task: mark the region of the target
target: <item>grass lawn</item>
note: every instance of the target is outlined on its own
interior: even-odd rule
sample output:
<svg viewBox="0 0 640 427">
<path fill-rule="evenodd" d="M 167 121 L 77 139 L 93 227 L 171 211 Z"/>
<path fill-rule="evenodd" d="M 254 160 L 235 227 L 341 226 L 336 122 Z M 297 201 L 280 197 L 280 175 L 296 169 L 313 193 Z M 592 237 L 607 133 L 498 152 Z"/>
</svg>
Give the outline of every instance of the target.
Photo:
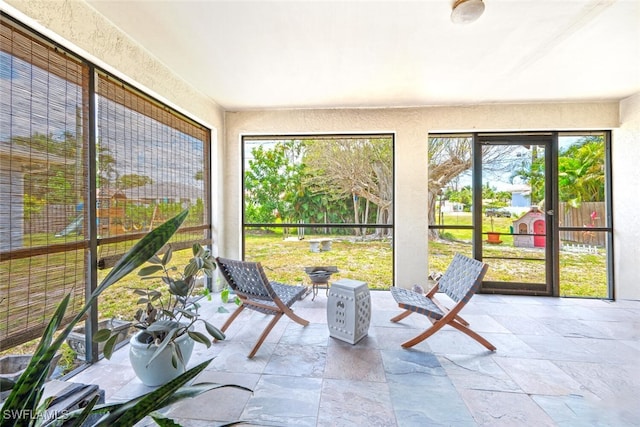
<svg viewBox="0 0 640 427">
<path fill-rule="evenodd" d="M 392 249 L 389 240 L 363 240 L 349 236 L 317 236 L 307 235 L 304 240 L 284 240 L 281 234 L 271 233 L 265 234 L 247 235 L 245 247 L 245 258 L 249 261 L 257 261 L 261 262 L 269 279 L 285 283 L 310 285 L 312 283 L 304 271 L 304 267 L 319 266 L 337 266 L 339 272 L 331 276 L 331 282 L 343 278 L 351 278 L 366 281 L 370 289 L 388 289 L 392 284 Z M 309 241 L 315 237 L 332 237 L 331 251 L 311 252 Z"/>
<path fill-rule="evenodd" d="M 285 283 L 311 285 L 310 280 L 304 272 L 304 267 L 315 266 L 337 266 L 339 271 L 331 277 L 331 282 L 343 278 L 352 278 L 366 281 L 371 289 L 388 289 L 393 283 L 393 257 L 391 243 L 387 240 L 364 240 L 350 236 L 332 236 L 331 251 L 311 253 L 308 240 L 318 237 L 329 237 L 307 235 L 304 240 L 285 240 L 280 233 L 248 234 L 245 244 L 245 259 L 252 261 L 261 261 L 269 279 Z M 560 287 L 562 296 L 574 296 L 603 298 L 607 296 L 605 248 L 598 248 L 597 253 L 593 254 L 560 251 Z M 138 307 L 138 297 L 133 294 L 133 289 L 159 288 L 164 291 L 165 285 L 159 280 L 141 280 L 134 272 L 106 290 L 100 298 L 99 307 L 99 319 L 117 318 L 130 321 Z M 444 271 L 456 251 L 471 256 L 471 230 L 450 230 L 441 233 L 441 239 L 429 242 L 429 272 Z M 487 279 L 493 280 L 508 281 L 531 274 L 537 267 L 531 263 L 520 263 L 491 258 Z M 532 254 L 531 249 L 514 248 L 512 236 L 504 235 L 502 244 L 495 246 L 485 244 L 485 256 L 504 254 L 508 252 L 511 256 L 522 256 L 525 250 Z M 181 271 L 191 257 L 190 249 L 174 253 L 173 264 Z M 470 225 L 470 215 L 457 215 L 445 218 L 445 225 Z M 508 218 L 495 218 L 493 226 L 496 231 L 508 232 L 512 220 Z M 30 343 L 0 353 L 30 353 L 35 347 L 35 343 Z M 99 270 L 99 281 L 107 274 L 109 270 Z M 485 230 L 490 229 L 490 221 L 483 217 Z"/>
<path fill-rule="evenodd" d="M 607 298 L 606 247 L 595 247 L 595 253 L 581 253 L 561 250 L 559 256 L 559 282 L 561 296 L 572 296 L 602 298 Z M 540 261 L 521 261 L 498 258 L 529 258 L 544 259 L 544 248 L 518 248 L 513 245 L 513 235 L 501 234 L 502 243 L 498 245 L 483 244 L 483 255 L 490 267 L 485 280 L 506 281 L 545 282 L 544 262 Z M 441 239 L 429 242 L 429 271 L 444 271 L 456 251 L 471 256 L 472 230 L 446 229 L 440 233 Z M 492 231 L 511 234 L 510 226 L 515 218 L 494 217 L 493 221 L 489 218 L 483 217 L 483 232 Z M 445 214 L 442 225 L 472 225 L 470 213 L 459 213 Z M 487 239 L 484 233 L 482 239 Z"/>
</svg>

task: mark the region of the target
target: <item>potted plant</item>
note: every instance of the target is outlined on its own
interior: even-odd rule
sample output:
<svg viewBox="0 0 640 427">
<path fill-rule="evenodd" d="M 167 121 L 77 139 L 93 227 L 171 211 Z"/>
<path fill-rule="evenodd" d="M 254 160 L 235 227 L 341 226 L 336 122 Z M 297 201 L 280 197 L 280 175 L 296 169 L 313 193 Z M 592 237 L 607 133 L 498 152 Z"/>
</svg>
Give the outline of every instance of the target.
<svg viewBox="0 0 640 427">
<path fill-rule="evenodd" d="M 487 243 L 494 244 L 499 244 L 503 242 L 500 239 L 500 232 L 495 232 L 493 228 L 494 224 L 494 218 L 493 214 L 490 218 L 491 231 L 487 232 Z"/>
<path fill-rule="evenodd" d="M 85 425 L 91 414 L 100 415 L 100 419 L 90 425 L 133 425 L 155 411 L 185 398 L 193 397 L 212 389 L 229 386 L 209 383 L 186 385 L 208 366 L 211 360 L 199 364 L 173 380 L 151 392 L 123 403 L 96 405 L 98 396 L 91 400 L 83 409 L 63 414 L 60 418 L 52 419 L 46 414 L 50 401 L 42 402 L 47 374 L 52 360 L 73 329 L 95 303 L 104 290 L 140 266 L 162 248 L 186 218 L 188 212 L 186 210 L 153 230 L 144 237 L 122 257 L 87 300 L 84 305 L 64 328 L 62 324 L 70 299 L 70 294 L 65 295 L 45 329 L 33 356 L 24 372 L 18 379 L 2 406 L 3 415 L 0 419 L 0 427 L 33 426 L 42 425 L 45 419 L 57 425 L 64 421 L 72 422 L 76 425 Z M 244 387 L 231 385 L 231 387 L 249 390 Z M 56 334 L 57 328 L 62 328 L 60 332 Z M 161 425 L 169 425 L 165 422 Z"/>
<path fill-rule="evenodd" d="M 202 343 L 208 347 L 212 344 L 210 337 L 216 340 L 224 339 L 224 334 L 216 327 L 199 317 L 199 297 L 194 295 L 198 279 L 205 274 L 211 277 L 215 268 L 215 262 L 209 251 L 196 243 L 192 248 L 193 256 L 181 273 L 176 266 L 170 266 L 173 255 L 170 245 L 162 257 L 155 255 L 149 259 L 149 265 L 139 270 L 138 275 L 144 280 L 160 280 L 165 286 L 165 291 L 156 289 L 134 289 L 133 293 L 138 297 L 138 304 L 142 305 L 134 315 L 135 322 L 133 326 L 140 330 L 130 338 L 129 357 L 135 373 L 144 384 L 150 386 L 161 385 L 183 373 L 190 358 L 195 342 Z M 110 358 L 115 345 L 116 334 L 108 329 L 102 329 L 96 334 L 94 341 L 105 342 L 104 353 L 106 358 Z M 202 323 L 209 336 L 194 329 L 197 322 Z"/>
</svg>

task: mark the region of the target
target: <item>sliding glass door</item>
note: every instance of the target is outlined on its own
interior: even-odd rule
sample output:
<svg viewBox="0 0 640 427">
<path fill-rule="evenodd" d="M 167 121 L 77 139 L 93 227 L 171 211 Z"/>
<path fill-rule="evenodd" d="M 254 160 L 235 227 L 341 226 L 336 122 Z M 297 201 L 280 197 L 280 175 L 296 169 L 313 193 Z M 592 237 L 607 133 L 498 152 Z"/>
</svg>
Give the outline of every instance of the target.
<svg viewBox="0 0 640 427">
<path fill-rule="evenodd" d="M 610 162 L 610 136 L 608 132 L 533 132 L 512 134 L 508 133 L 435 135 L 429 137 L 429 269 L 431 273 L 442 272 L 456 251 L 486 261 L 490 266 L 480 292 L 514 294 L 613 298 L 611 197 Z"/>
<path fill-rule="evenodd" d="M 475 229 L 475 254 L 491 266 L 480 289 L 485 292 L 520 293 L 542 295 L 552 295 L 554 247 L 554 203 L 552 195 L 552 137 L 548 135 L 527 136 L 519 135 L 479 135 L 476 139 L 476 185 L 480 184 L 481 190 L 476 192 L 475 204 L 481 208 L 473 212 L 478 225 Z"/>
</svg>

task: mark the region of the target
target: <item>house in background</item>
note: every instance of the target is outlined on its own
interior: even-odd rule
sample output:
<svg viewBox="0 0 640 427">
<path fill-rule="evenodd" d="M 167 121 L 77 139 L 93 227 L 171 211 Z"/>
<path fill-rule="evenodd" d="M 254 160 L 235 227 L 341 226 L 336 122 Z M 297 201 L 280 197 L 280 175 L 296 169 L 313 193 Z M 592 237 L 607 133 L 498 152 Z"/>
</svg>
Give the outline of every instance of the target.
<svg viewBox="0 0 640 427">
<path fill-rule="evenodd" d="M 192 185 L 175 182 L 160 182 L 131 188 L 122 191 L 128 199 L 150 204 L 167 202 L 178 203 L 182 203 L 187 202 L 192 203 L 196 203 L 201 193 L 201 189 Z"/>
<path fill-rule="evenodd" d="M 531 206 L 531 191 L 529 185 L 514 185 L 507 191 L 510 191 L 512 196 L 511 203 L 511 207 L 517 207 L 522 208 Z"/>
</svg>

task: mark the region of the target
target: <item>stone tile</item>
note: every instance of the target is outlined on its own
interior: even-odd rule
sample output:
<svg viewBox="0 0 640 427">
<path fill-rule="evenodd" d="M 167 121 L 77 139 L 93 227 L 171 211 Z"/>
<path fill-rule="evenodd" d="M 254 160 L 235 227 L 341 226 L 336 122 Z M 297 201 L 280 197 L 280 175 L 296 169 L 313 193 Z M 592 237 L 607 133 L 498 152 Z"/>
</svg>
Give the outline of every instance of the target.
<svg viewBox="0 0 640 427">
<path fill-rule="evenodd" d="M 293 307 L 295 314 L 307 320 L 312 324 L 326 324 L 326 303 L 319 303 L 316 298 L 317 307 L 303 308 L 298 307 L 299 303 L 296 303 Z M 291 322 L 298 327 L 302 326 L 294 322 Z"/>
<path fill-rule="evenodd" d="M 482 345 L 467 335 L 449 326 L 445 326 L 440 330 L 426 340 L 413 347 L 414 349 L 426 351 L 430 348 L 435 354 L 470 354 L 475 355 L 490 354 L 491 352 Z M 500 347 L 495 343 L 488 333 L 481 333 L 483 337 L 493 343 L 500 352 Z M 499 336 L 505 334 L 493 334 L 493 336 Z M 425 348 L 425 343 L 428 343 L 429 348 Z"/>
<path fill-rule="evenodd" d="M 276 426 L 287 426 L 291 425 L 302 426 L 315 426 L 317 422 L 322 383 L 322 378 L 306 378 L 272 375 L 263 375 L 259 381 L 240 418 L 253 423 Z"/>
<path fill-rule="evenodd" d="M 582 320 L 586 325 L 601 333 L 598 338 L 617 340 L 629 340 L 640 341 L 640 316 L 636 322 L 623 321 L 599 320 Z"/>
<path fill-rule="evenodd" d="M 121 364 L 109 363 L 101 363 L 99 370 L 94 366 L 87 369 L 73 377 L 70 381 L 85 384 L 95 384 L 105 391 L 105 401 L 113 401 L 118 395 L 123 387 L 135 378 L 135 374 L 131 366 L 128 361 L 127 355 L 127 361 Z"/>
<path fill-rule="evenodd" d="M 584 395 L 592 395 L 592 393 L 552 362 L 547 360 L 508 358 L 495 357 L 495 362 L 510 375 L 523 392 L 529 394 L 552 395 L 567 395 L 571 394 Z"/>
<path fill-rule="evenodd" d="M 372 313 L 372 324 L 376 326 L 394 327 L 403 328 L 418 328 L 423 329 L 430 324 L 429 320 L 425 316 L 415 313 L 412 314 L 398 322 L 391 322 L 391 319 L 406 311 L 396 306 L 394 309 L 384 311 L 377 313 Z"/>
<path fill-rule="evenodd" d="M 604 402 L 597 400 L 584 398 L 582 396 L 570 395 L 568 396 L 532 396 L 533 400 L 553 419 L 556 425 L 562 427 L 585 426 L 607 426 L 614 427 L 635 426 L 640 425 L 640 415 L 636 405 L 634 409 L 628 408 L 620 408 L 613 402 Z"/>
<path fill-rule="evenodd" d="M 381 382 L 385 381 L 385 376 L 380 351 L 373 349 L 349 344 L 335 340 L 327 347 L 327 359 L 324 378 L 337 379 L 367 381 L 376 381 Z"/>
<path fill-rule="evenodd" d="M 251 317 L 241 324 L 237 324 L 239 319 L 236 319 L 229 327 L 227 331 L 231 332 L 235 329 L 236 333 L 226 340 L 251 342 L 255 344 L 262 333 L 274 316 L 270 315 L 264 315 L 251 310 Z M 275 325 L 265 340 L 266 343 L 278 343 L 288 325 L 288 319 L 282 317 Z M 247 315 L 248 309 L 238 317 Z M 303 328 L 302 324 L 297 326 Z"/>
<path fill-rule="evenodd" d="M 377 311 L 393 309 L 397 309 L 397 304 L 391 295 L 390 291 L 381 291 L 371 290 L 370 293 L 372 308 L 373 311 Z"/>
<path fill-rule="evenodd" d="M 556 425 L 552 419 L 526 394 L 516 393 L 464 389 L 461 393 L 471 412 L 478 426 L 506 427 L 521 426 L 552 427 Z"/>
<path fill-rule="evenodd" d="M 470 328 L 476 332 L 480 333 L 481 335 L 488 332 L 493 333 L 509 333 L 510 331 L 501 324 L 489 315 L 485 314 L 467 314 L 465 310 L 463 317 L 470 325 Z"/>
<path fill-rule="evenodd" d="M 232 387 L 223 387 L 206 392 L 199 396 L 185 400 L 176 405 L 172 406 L 166 410 L 166 415 L 172 418 L 190 421 L 186 425 L 192 426 L 192 422 L 230 422 L 240 420 L 245 407 L 253 393 L 243 389 Z M 206 382 L 235 385 L 246 387 L 252 390 L 256 388 L 260 375 L 256 374 L 233 374 L 209 370 L 201 373 L 194 382 L 199 383 Z"/>
<path fill-rule="evenodd" d="M 451 380 L 458 390 L 465 389 L 474 389 L 491 391 L 512 392 L 523 392 L 520 388 L 507 373 L 499 366 L 491 355 L 476 356 L 466 355 L 440 355 L 438 358 L 447 375 Z"/>
<path fill-rule="evenodd" d="M 537 319 L 564 319 L 577 322 L 583 319 L 590 319 L 597 318 L 596 312 L 588 308 L 584 307 L 569 306 L 544 304 L 544 305 L 524 304 L 517 306 L 520 313 L 522 315 Z"/>
<path fill-rule="evenodd" d="M 433 354 L 410 349 L 401 349 L 394 350 L 385 350 L 381 351 L 382 358 L 385 372 L 389 381 L 397 381 L 405 376 L 413 376 L 419 373 L 423 373 L 431 375 L 444 376 L 446 374 L 437 357 Z"/>
<path fill-rule="evenodd" d="M 546 327 L 565 337 L 572 338 L 602 338 L 604 337 L 602 333 L 591 328 L 585 323 L 576 319 L 569 319 L 565 317 L 545 317 L 543 318 L 539 318 L 539 322 L 543 324 Z M 558 320 L 562 318 L 562 322 Z"/>
<path fill-rule="evenodd" d="M 510 316 L 531 317 L 528 315 L 519 310 L 520 304 L 514 303 L 515 304 L 506 303 L 502 301 L 488 302 L 485 297 L 485 295 L 475 295 L 471 302 L 466 305 L 461 314 L 463 315 L 472 307 L 484 313 L 494 316 Z"/>
<path fill-rule="evenodd" d="M 420 333 L 422 330 L 420 329 L 405 327 L 400 328 L 392 326 L 376 326 L 369 329 L 375 334 L 376 343 L 378 349 L 400 349 L 402 343 L 407 341 Z M 422 349 L 429 349 L 427 341 L 421 343 Z"/>
<path fill-rule="evenodd" d="M 196 343 L 190 359 L 188 365 L 188 369 L 198 364 L 210 359 L 216 358 L 219 354 L 224 348 L 224 346 L 217 343 L 213 343 L 208 349 L 205 344 Z"/>
<path fill-rule="evenodd" d="M 553 336 L 555 335 L 560 336 L 560 334 L 547 327 L 543 324 L 532 318 L 519 316 L 496 315 L 492 317 L 512 333 L 518 335 L 532 335 Z"/>
<path fill-rule="evenodd" d="M 292 321 L 287 327 L 279 342 L 281 344 L 285 344 L 307 346 L 322 346 L 326 347 L 328 345 L 329 337 L 329 330 L 326 323 L 317 324 L 311 323 L 308 326 L 304 327 Z"/>
<path fill-rule="evenodd" d="M 584 348 L 585 352 L 596 361 L 604 363 L 613 363 L 620 364 L 637 363 L 640 359 L 640 351 L 632 348 L 618 341 L 609 339 L 570 338 L 569 341 Z"/>
<path fill-rule="evenodd" d="M 383 326 L 383 327 L 408 325 L 415 325 L 415 322 L 411 322 L 421 315 L 414 315 L 404 319 L 402 322 L 396 323 L 391 322 L 390 319 L 396 316 L 402 312 L 402 309 L 399 309 L 396 305 L 396 307 L 390 309 L 382 310 L 373 310 L 371 316 L 371 325 L 374 326 Z"/>
<path fill-rule="evenodd" d="M 234 389 L 220 389 L 180 403 L 163 411 L 187 427 L 213 426 L 242 419 L 243 425 L 264 426 L 306 425 L 463 426 L 485 425 L 586 426 L 596 425 L 621 427 L 640 425 L 637 397 L 640 393 L 640 340 L 637 335 L 640 316 L 640 302 L 528 297 L 478 294 L 465 308 L 462 314 L 478 332 L 499 348 L 492 353 L 460 331 L 447 327 L 411 349 L 401 349 L 400 344 L 428 328 L 430 324 L 424 316 L 413 315 L 397 324 L 388 320 L 401 312 L 389 292 L 372 292 L 373 316 L 368 336 L 354 346 L 330 337 L 326 322 L 326 298 L 321 291 L 315 301 L 305 298 L 294 307 L 299 314 L 313 322 L 305 328 L 283 317 L 252 360 L 246 357 L 271 317 L 246 310 L 227 331 L 227 339 L 208 348 L 199 345 L 195 347 L 190 366 L 213 356 L 213 361 L 196 380 L 241 384 L 253 389 L 255 393 Z M 127 400 L 155 389 L 143 385 L 134 375 L 128 360 L 128 346 L 124 346 L 110 361 L 103 360 L 75 376 L 70 381 L 99 384 L 110 402 Z M 203 302 L 201 311 L 213 325 L 221 325 L 230 314 L 217 312 L 219 302 L 214 295 L 212 301 Z M 151 419 L 144 419 L 137 427 L 156 425 Z"/>
<path fill-rule="evenodd" d="M 640 351 L 640 340 L 620 340 L 619 342 L 632 348 L 636 350 Z"/>
<path fill-rule="evenodd" d="M 327 348 L 304 345 L 298 345 L 278 344 L 264 370 L 264 374 L 287 375 L 302 377 L 320 378 L 324 375 L 327 353 Z"/>
<path fill-rule="evenodd" d="M 627 322 L 634 319 L 637 323 L 640 319 L 640 308 L 633 309 L 632 307 L 626 307 L 621 305 L 619 301 L 614 302 L 606 302 L 604 306 L 593 309 L 596 313 L 597 317 L 593 319 L 583 319 L 586 320 L 598 320 L 618 322 Z"/>
<path fill-rule="evenodd" d="M 107 402 L 118 402 L 127 401 L 142 395 L 150 392 L 156 389 L 158 387 L 150 387 L 143 384 L 138 378 L 134 376 L 134 377 L 115 393 L 111 397 Z"/>
<path fill-rule="evenodd" d="M 397 421 L 397 425 L 403 427 L 444 426 L 452 426 L 471 427 L 476 425 L 464 401 L 451 382 L 446 376 L 435 376 L 424 373 L 419 373 L 412 376 L 391 376 L 388 384 L 392 402 Z"/>
<path fill-rule="evenodd" d="M 517 337 L 537 351 L 538 356 L 531 356 L 537 358 L 551 360 L 568 360 L 590 362 L 594 362 L 598 361 L 598 357 L 587 352 L 583 345 L 578 341 L 577 342 L 565 337 L 556 335 L 552 336 L 535 336 L 521 335 Z"/>
<path fill-rule="evenodd" d="M 629 300 L 619 299 L 617 300 L 612 302 L 608 301 L 605 301 L 609 304 L 616 307 L 628 309 L 634 312 L 635 312 L 635 316 L 640 315 L 640 305 L 638 301 L 639 300 Z"/>
<path fill-rule="evenodd" d="M 399 426 L 450 425 L 473 425 L 473 420 L 466 407 L 464 402 L 434 354 L 410 349 L 382 351 L 385 372 L 391 393 L 391 397 Z"/>
<path fill-rule="evenodd" d="M 397 425 L 392 406 L 388 387 L 386 383 L 378 382 L 327 379 L 323 383 L 317 426 L 339 427 L 344 426 L 369 426 L 389 427 Z"/>
<path fill-rule="evenodd" d="M 635 362 L 628 364 L 610 364 L 578 362 L 557 361 L 553 362 L 564 372 L 570 376 L 603 401 L 617 402 L 622 405 L 633 400 L 635 401 L 634 405 L 637 405 L 637 396 L 640 396 L 640 365 Z"/>
<path fill-rule="evenodd" d="M 275 348 L 275 344 L 269 343 L 263 343 L 259 350 L 253 358 L 249 359 L 247 356 L 253 347 L 254 343 L 240 342 L 225 342 L 223 349 L 213 361 L 210 366 L 222 371 L 233 372 L 258 373 L 262 373 L 272 354 Z"/>
</svg>

